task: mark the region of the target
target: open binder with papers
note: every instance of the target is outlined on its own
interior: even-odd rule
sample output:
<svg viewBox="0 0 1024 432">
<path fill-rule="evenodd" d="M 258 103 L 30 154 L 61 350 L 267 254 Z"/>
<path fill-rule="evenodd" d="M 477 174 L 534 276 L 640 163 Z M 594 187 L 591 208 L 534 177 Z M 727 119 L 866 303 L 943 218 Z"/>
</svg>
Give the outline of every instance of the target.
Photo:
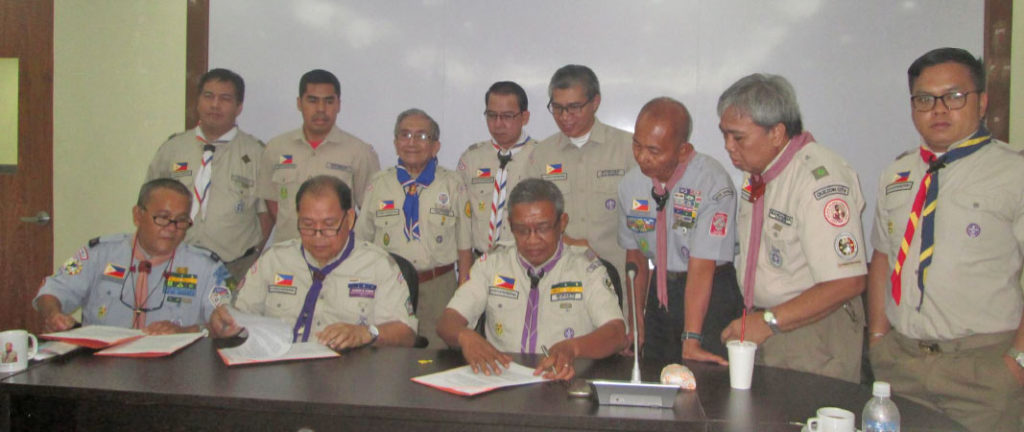
<svg viewBox="0 0 1024 432">
<path fill-rule="evenodd" d="M 248 335 L 245 341 L 239 346 L 219 349 L 218 353 L 224 363 L 228 366 L 321 358 L 340 357 L 339 353 L 315 341 L 292 343 L 292 330 L 288 324 L 274 318 L 246 314 L 232 308 L 230 312 L 237 325 L 244 328 Z"/>
<path fill-rule="evenodd" d="M 107 356 L 138 357 L 160 357 L 169 355 L 193 343 L 204 336 L 206 332 L 184 333 L 161 335 L 146 335 L 142 330 L 98 325 L 90 325 L 70 330 L 40 335 L 43 338 L 95 349 L 103 349 L 94 355 Z"/>
</svg>

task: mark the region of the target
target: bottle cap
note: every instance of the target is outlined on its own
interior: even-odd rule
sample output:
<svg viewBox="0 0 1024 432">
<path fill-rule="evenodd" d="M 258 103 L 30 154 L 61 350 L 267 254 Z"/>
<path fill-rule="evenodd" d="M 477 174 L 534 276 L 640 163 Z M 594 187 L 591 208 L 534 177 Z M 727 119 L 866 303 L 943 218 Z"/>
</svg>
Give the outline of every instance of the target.
<svg viewBox="0 0 1024 432">
<path fill-rule="evenodd" d="M 875 381 L 873 385 L 873 396 L 878 397 L 891 397 L 891 387 L 888 382 L 880 381 Z"/>
</svg>

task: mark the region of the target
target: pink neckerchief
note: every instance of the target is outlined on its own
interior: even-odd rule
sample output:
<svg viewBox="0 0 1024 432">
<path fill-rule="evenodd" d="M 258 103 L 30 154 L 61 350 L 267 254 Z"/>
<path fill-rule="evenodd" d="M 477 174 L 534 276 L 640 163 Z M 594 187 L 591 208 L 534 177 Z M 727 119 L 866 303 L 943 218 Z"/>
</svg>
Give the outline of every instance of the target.
<svg viewBox="0 0 1024 432">
<path fill-rule="evenodd" d="M 667 205 L 663 205 L 656 213 L 656 234 L 657 242 L 655 259 L 657 284 L 657 295 L 660 307 L 667 310 L 668 299 L 667 294 L 667 260 L 668 250 L 667 245 L 668 241 L 667 232 Z M 651 180 L 653 184 L 652 195 L 656 194 L 665 197 L 667 202 L 670 198 L 667 194 L 683 176 L 688 166 L 695 154 L 692 144 L 686 143 L 683 150 L 688 152 L 683 161 L 678 163 L 669 181 L 664 184 L 653 178 Z"/>
</svg>

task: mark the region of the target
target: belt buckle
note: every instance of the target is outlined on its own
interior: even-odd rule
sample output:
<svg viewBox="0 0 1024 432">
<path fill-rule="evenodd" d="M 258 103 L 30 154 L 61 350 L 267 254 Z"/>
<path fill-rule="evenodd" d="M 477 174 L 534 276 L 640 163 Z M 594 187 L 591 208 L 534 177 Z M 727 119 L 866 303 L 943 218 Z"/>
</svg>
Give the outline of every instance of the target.
<svg viewBox="0 0 1024 432">
<path fill-rule="evenodd" d="M 930 343 L 922 341 L 918 341 L 918 347 L 922 353 L 929 354 L 936 354 L 942 352 L 938 343 Z"/>
</svg>

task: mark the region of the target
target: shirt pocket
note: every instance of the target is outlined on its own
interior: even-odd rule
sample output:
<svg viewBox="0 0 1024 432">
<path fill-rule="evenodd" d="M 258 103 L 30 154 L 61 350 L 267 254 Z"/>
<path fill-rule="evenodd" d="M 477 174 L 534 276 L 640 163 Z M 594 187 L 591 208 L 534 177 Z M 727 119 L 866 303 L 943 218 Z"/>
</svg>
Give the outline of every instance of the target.
<svg viewBox="0 0 1024 432">
<path fill-rule="evenodd" d="M 299 295 L 297 287 L 271 285 L 266 288 L 268 291 L 265 302 L 265 310 L 267 315 L 279 318 L 295 319 L 300 314 L 305 298 Z"/>
<path fill-rule="evenodd" d="M 936 211 L 937 218 L 944 221 L 943 226 L 935 226 L 937 247 L 947 248 L 947 245 L 939 245 L 939 239 L 950 242 L 947 250 L 973 257 L 975 262 L 991 259 L 1003 259 L 1011 251 L 999 246 L 1006 245 L 1012 248 L 1016 248 L 1016 241 L 1007 239 L 1013 239 L 1012 224 L 1012 209 L 1009 200 L 987 195 L 961 193 L 952 196 L 951 206 L 943 207 L 939 201 Z"/>
</svg>

